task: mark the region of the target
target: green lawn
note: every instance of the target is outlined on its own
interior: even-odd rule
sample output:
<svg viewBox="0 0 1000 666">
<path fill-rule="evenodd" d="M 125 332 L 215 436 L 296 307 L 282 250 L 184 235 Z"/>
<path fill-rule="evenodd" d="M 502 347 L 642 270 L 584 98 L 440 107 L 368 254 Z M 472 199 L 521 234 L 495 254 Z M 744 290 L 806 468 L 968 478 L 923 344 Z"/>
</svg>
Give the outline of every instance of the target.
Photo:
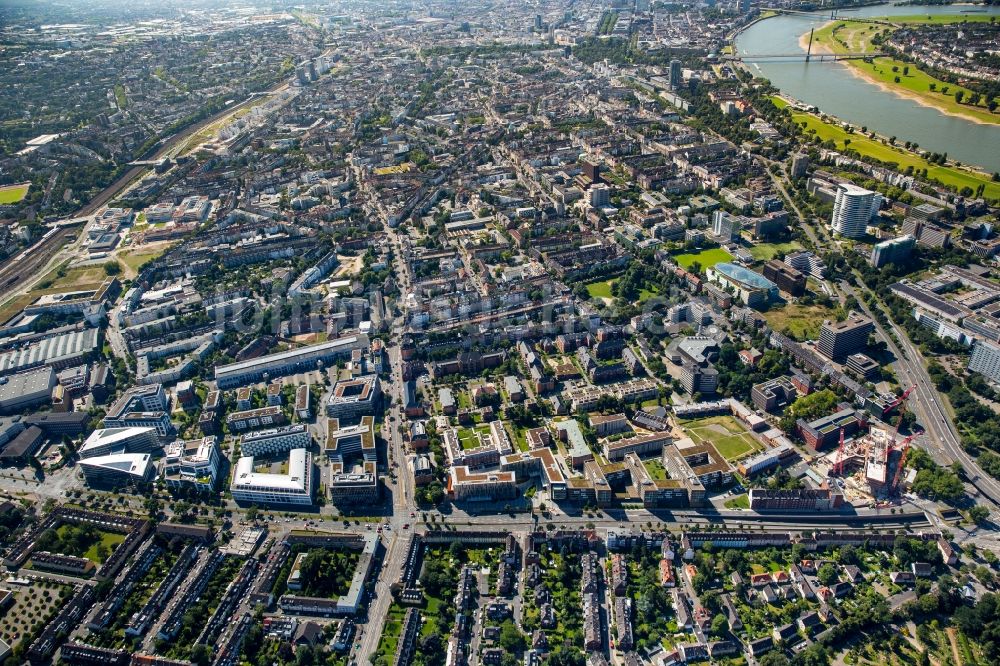
<svg viewBox="0 0 1000 666">
<path fill-rule="evenodd" d="M 732 261 L 732 255 L 720 248 L 712 248 L 693 253 L 686 253 L 674 255 L 673 259 L 683 268 L 688 271 L 694 263 L 698 262 L 702 269 L 712 267 L 719 263 Z"/>
<path fill-rule="evenodd" d="M 724 506 L 729 509 L 750 509 L 748 495 L 744 493 L 725 501 Z"/>
<path fill-rule="evenodd" d="M 788 303 L 782 307 L 773 309 L 762 314 L 772 329 L 787 335 L 798 341 L 813 340 L 818 338 L 820 326 L 824 319 L 834 319 L 837 311 L 818 305 L 805 306 L 793 303 Z"/>
<path fill-rule="evenodd" d="M 793 112 L 792 117 L 806 134 L 813 134 L 823 141 L 832 140 L 838 150 L 852 149 L 863 155 L 868 156 L 888 164 L 896 164 L 899 170 L 905 170 L 907 166 L 917 170 L 927 169 L 928 180 L 936 180 L 946 186 L 953 186 L 959 189 L 968 187 L 974 190 L 981 184 L 985 185 L 984 196 L 991 200 L 1000 200 L 1000 182 L 993 182 L 988 175 L 966 169 L 932 164 L 922 157 L 900 147 L 891 146 L 878 139 L 872 139 L 857 132 L 849 132 L 838 124 L 824 121 L 814 114 L 802 112 Z"/>
<path fill-rule="evenodd" d="M 25 198 L 30 188 L 30 183 L 23 183 L 12 185 L 0 186 L 0 205 L 4 205 L 17 203 Z"/>
<path fill-rule="evenodd" d="M 654 286 L 652 290 L 644 288 L 640 292 L 639 302 L 643 303 L 650 299 L 659 295 L 659 290 Z"/>
<path fill-rule="evenodd" d="M 682 426 L 685 432 L 697 443 L 711 442 L 721 455 L 728 460 L 735 460 L 761 448 L 753 436 L 732 416 L 726 415 L 684 421 Z"/>
<path fill-rule="evenodd" d="M 467 450 L 475 448 L 479 446 L 479 440 L 475 433 L 472 429 L 464 428 L 459 428 L 457 434 L 460 443 L 463 450 Z"/>
<path fill-rule="evenodd" d="M 590 298 L 595 298 L 610 299 L 614 298 L 611 290 L 614 280 L 604 280 L 585 284 Z M 658 295 L 658 291 L 655 286 L 651 289 L 644 288 L 640 291 L 639 302 L 642 303 Z"/>
<path fill-rule="evenodd" d="M 117 84 L 114 89 L 117 104 L 119 108 L 125 110 L 128 106 L 128 102 L 126 93 L 125 89 L 123 85 Z"/>
<path fill-rule="evenodd" d="M 99 530 L 95 530 L 94 535 L 101 537 L 91 542 L 84 551 L 82 547 L 78 550 L 64 547 L 63 550 L 69 551 L 62 554 L 84 557 L 99 565 L 113 552 L 117 546 L 125 540 L 127 535 Z M 73 532 L 78 530 L 78 526 L 67 523 L 57 527 L 56 532 L 64 542 L 64 546 L 67 545 L 66 540 Z M 98 553 L 102 544 L 106 549 L 106 554 L 102 557 Z M 74 543 L 81 543 L 77 539 Z M 87 541 L 82 544 L 87 546 Z"/>
<path fill-rule="evenodd" d="M 723 457 L 727 460 L 737 460 L 754 451 L 758 448 L 752 437 L 746 434 L 725 436 L 714 440 L 713 442 L 716 448 Z"/>
<path fill-rule="evenodd" d="M 650 476 L 654 480 L 667 480 L 667 473 L 661 461 L 656 458 L 652 458 L 643 461 L 643 464 Z"/>
<path fill-rule="evenodd" d="M 145 264 L 160 257 L 168 249 L 167 245 L 156 249 L 134 250 L 120 253 L 118 257 L 120 262 L 124 264 L 133 274 L 138 273 L 139 269 Z"/>
<path fill-rule="evenodd" d="M 589 283 L 585 285 L 591 298 L 613 298 L 611 290 L 612 280 L 606 280 Z"/>
<path fill-rule="evenodd" d="M 113 553 L 117 546 L 125 540 L 126 535 L 108 532 L 103 532 L 100 543 L 93 545 L 82 555 L 98 564 L 103 564 L 104 559 L 100 558 L 97 553 L 98 547 L 102 544 L 107 547 L 108 553 Z"/>
<path fill-rule="evenodd" d="M 985 98 L 977 105 L 957 102 L 955 95 L 959 90 L 963 91 L 966 101 L 973 90 L 939 80 L 917 69 L 916 65 L 893 58 L 879 57 L 870 62 L 862 60 L 849 60 L 846 64 L 888 88 L 918 97 L 929 104 L 949 113 L 960 114 L 991 123 L 1000 123 L 1000 115 L 988 110 Z M 873 52 L 879 50 L 871 41 L 876 34 L 893 29 L 876 23 L 835 21 L 815 32 L 814 42 L 833 52 Z M 971 18 L 975 21 L 989 20 L 989 15 L 969 16 L 962 15 L 948 16 L 943 15 L 934 17 L 918 16 L 891 18 L 894 23 L 931 23 L 940 24 L 960 22 L 964 19 Z M 909 72 L 904 74 L 902 69 L 909 65 Z M 932 83 L 937 90 L 931 90 Z M 948 93 L 942 92 L 947 87 Z"/>
<path fill-rule="evenodd" d="M 767 261 L 774 258 L 778 253 L 787 254 L 804 249 L 799 242 L 794 241 L 783 243 L 760 243 L 750 248 L 750 254 L 756 259 L 762 261 Z"/>
</svg>

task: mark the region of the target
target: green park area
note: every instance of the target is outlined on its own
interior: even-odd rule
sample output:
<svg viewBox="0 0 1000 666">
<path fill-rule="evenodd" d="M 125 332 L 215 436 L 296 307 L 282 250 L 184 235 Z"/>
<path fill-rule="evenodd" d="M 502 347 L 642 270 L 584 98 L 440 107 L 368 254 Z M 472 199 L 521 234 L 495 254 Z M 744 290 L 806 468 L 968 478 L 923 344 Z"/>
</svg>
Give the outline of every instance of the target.
<svg viewBox="0 0 1000 666">
<path fill-rule="evenodd" d="M 97 564 L 101 564 L 106 560 L 119 544 L 125 540 L 125 535 L 101 530 L 91 525 L 85 524 L 76 525 L 66 523 L 55 529 L 46 530 L 39 538 L 37 549 L 59 554 L 86 558 Z"/>
<path fill-rule="evenodd" d="M 103 264 L 94 264 L 71 267 L 68 261 L 48 272 L 34 288 L 29 291 L 9 300 L 3 301 L 0 307 L 0 323 L 4 322 L 18 313 L 25 307 L 44 295 L 69 291 L 80 291 L 97 290 L 109 276 Z"/>
<path fill-rule="evenodd" d="M 986 174 L 962 168 L 934 164 L 915 153 L 883 142 L 878 138 L 871 138 L 859 132 L 852 132 L 837 123 L 825 120 L 814 114 L 798 111 L 792 111 L 792 118 L 802 129 L 805 134 L 814 135 L 823 141 L 832 141 L 838 150 L 850 149 L 884 163 L 897 165 L 898 169 L 904 170 L 909 166 L 915 171 L 926 170 L 926 177 L 930 180 L 935 180 L 946 186 L 952 186 L 959 190 L 965 187 L 975 191 L 981 184 L 984 188 L 984 197 L 993 200 L 1000 200 L 1000 182 L 995 182 Z M 783 99 L 779 102 L 773 97 L 771 101 L 781 108 L 788 105 Z"/>
<path fill-rule="evenodd" d="M 986 123 L 1000 123 L 1000 115 L 987 108 L 988 101 L 970 89 L 940 80 L 918 69 L 915 64 L 889 57 L 878 57 L 867 60 L 857 59 L 848 61 L 849 65 L 864 77 L 895 92 L 918 99 L 922 102 L 948 113 L 966 116 Z M 879 45 L 871 43 L 874 36 L 887 34 L 904 24 L 943 24 L 967 22 L 988 22 L 991 17 L 985 14 L 975 15 L 906 16 L 873 18 L 871 22 L 849 21 L 832 21 L 814 34 L 814 50 L 824 50 L 835 53 L 854 53 L 879 52 Z"/>
<path fill-rule="evenodd" d="M 740 510 L 747 510 L 750 508 L 748 495 L 744 493 L 726 500 L 724 505 L 727 509 Z"/>
<path fill-rule="evenodd" d="M 772 309 L 762 314 L 771 329 L 782 333 L 798 341 L 813 340 L 818 338 L 820 326 L 824 319 L 836 319 L 836 311 L 820 305 L 803 305 L 796 303 L 787 303 L 782 307 Z"/>
<path fill-rule="evenodd" d="M 712 443 L 720 454 L 729 461 L 736 460 L 762 448 L 755 438 L 732 416 L 722 415 L 707 418 L 683 421 L 682 426 L 684 430 L 693 441 L 698 444 L 705 443 Z"/>
<path fill-rule="evenodd" d="M 613 280 L 605 280 L 586 284 L 587 291 L 591 298 L 613 298 L 611 290 Z"/>
<path fill-rule="evenodd" d="M 719 263 L 732 261 L 732 255 L 720 248 L 711 248 L 692 253 L 692 252 L 674 255 L 673 259 L 685 270 L 690 270 L 693 264 L 698 263 L 702 269 L 712 267 Z"/>
<path fill-rule="evenodd" d="M 795 241 L 781 243 L 760 243 L 751 247 L 749 250 L 750 254 L 757 260 L 762 261 L 767 261 L 773 258 L 779 254 L 787 254 L 798 251 L 803 249 L 802 245 Z"/>
<path fill-rule="evenodd" d="M 0 205 L 6 205 L 18 203 L 26 197 L 30 187 L 30 183 L 21 183 L 12 185 L 0 186 Z"/>
<path fill-rule="evenodd" d="M 289 558 L 279 575 L 278 582 L 287 587 L 290 574 L 297 573 L 299 593 L 305 596 L 331 599 L 340 597 L 348 591 L 360 556 L 356 551 L 321 548 L 313 548 L 307 549 L 298 547 Z"/>
<path fill-rule="evenodd" d="M 585 285 L 590 298 L 613 299 L 612 286 L 615 280 L 605 280 L 588 283 Z M 640 290 L 639 302 L 644 302 L 658 294 L 658 290 L 651 285 Z"/>
</svg>

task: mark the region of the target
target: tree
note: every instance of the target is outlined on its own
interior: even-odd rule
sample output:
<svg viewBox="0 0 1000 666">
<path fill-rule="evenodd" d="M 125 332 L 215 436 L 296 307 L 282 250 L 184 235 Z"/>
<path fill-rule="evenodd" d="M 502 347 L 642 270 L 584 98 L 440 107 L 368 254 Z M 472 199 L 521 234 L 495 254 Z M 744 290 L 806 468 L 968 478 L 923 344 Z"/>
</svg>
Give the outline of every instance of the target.
<svg viewBox="0 0 1000 666">
<path fill-rule="evenodd" d="M 511 620 L 507 620 L 501 625 L 499 642 L 505 651 L 512 654 L 518 654 L 524 651 L 527 646 L 527 642 L 523 634 Z"/>
<path fill-rule="evenodd" d="M 775 649 L 764 654 L 758 661 L 759 666 L 790 666 L 790 663 L 787 657 L 780 651 Z"/>
<path fill-rule="evenodd" d="M 710 633 L 715 636 L 722 636 L 728 631 L 728 622 L 725 616 L 721 613 L 715 615 L 712 620 L 710 629 Z"/>
<path fill-rule="evenodd" d="M 954 97 L 956 102 L 960 104 L 961 104 L 965 94 L 964 91 L 960 90 L 955 93 Z"/>
<path fill-rule="evenodd" d="M 211 662 L 211 650 L 206 644 L 198 643 L 191 649 L 191 662 L 199 666 L 208 666 Z"/>
<path fill-rule="evenodd" d="M 104 264 L 103 268 L 105 273 L 109 276 L 113 276 L 117 275 L 121 273 L 121 268 L 120 264 L 116 261 L 111 261 Z"/>
<path fill-rule="evenodd" d="M 834 583 L 837 579 L 837 571 L 832 563 L 826 562 L 828 563 L 823 564 L 817 572 L 817 578 L 820 583 L 825 586 L 828 586 Z"/>
<path fill-rule="evenodd" d="M 585 666 L 585 657 L 578 650 L 568 648 L 563 645 L 561 645 L 551 652 L 547 660 L 543 662 L 545 666 Z"/>
<path fill-rule="evenodd" d="M 969 519 L 976 523 L 978 525 L 983 525 L 988 521 L 990 514 L 989 510 L 985 506 L 977 504 L 969 508 L 967 512 Z"/>
</svg>

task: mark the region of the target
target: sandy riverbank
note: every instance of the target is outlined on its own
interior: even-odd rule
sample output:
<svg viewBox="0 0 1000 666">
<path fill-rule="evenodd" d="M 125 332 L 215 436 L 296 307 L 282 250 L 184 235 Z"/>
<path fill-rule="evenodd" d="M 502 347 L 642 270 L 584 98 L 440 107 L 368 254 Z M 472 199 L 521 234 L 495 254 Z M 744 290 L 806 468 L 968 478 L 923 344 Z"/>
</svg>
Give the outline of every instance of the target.
<svg viewBox="0 0 1000 666">
<path fill-rule="evenodd" d="M 1000 120 L 993 122 L 974 116 L 958 112 L 942 107 L 926 97 L 913 92 L 888 85 L 883 81 L 865 71 L 859 64 L 865 61 L 843 60 L 838 63 L 845 66 L 852 75 L 878 87 L 883 91 L 914 102 L 927 108 L 931 108 L 945 115 L 984 125 L 996 125 Z M 813 41 L 812 54 L 834 54 L 833 50 L 825 44 Z M 810 33 L 806 32 L 801 35 L 798 42 L 802 51 L 808 51 Z M 837 21 L 829 21 L 816 30 L 823 30 Z"/>
</svg>

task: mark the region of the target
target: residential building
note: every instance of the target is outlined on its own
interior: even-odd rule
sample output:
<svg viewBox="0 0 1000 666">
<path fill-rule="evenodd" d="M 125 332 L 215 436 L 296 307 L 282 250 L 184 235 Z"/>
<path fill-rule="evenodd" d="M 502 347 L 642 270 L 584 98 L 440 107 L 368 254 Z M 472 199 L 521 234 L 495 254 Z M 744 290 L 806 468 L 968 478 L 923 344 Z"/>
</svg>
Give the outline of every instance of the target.
<svg viewBox="0 0 1000 666">
<path fill-rule="evenodd" d="M 848 238 L 861 238 L 865 236 L 868 223 L 876 216 L 881 206 L 882 196 L 875 192 L 860 187 L 850 183 L 840 183 L 837 187 L 831 224 L 833 231 Z"/>
<path fill-rule="evenodd" d="M 889 263 L 897 264 L 905 262 L 909 258 L 916 243 L 915 237 L 910 235 L 904 235 L 896 238 L 880 242 L 874 245 L 868 262 L 875 268 L 880 268 Z"/>
<path fill-rule="evenodd" d="M 218 388 L 225 390 L 264 380 L 279 377 L 301 371 L 314 370 L 318 367 L 328 366 L 339 358 L 349 359 L 353 350 L 357 349 L 368 350 L 369 342 L 367 335 L 359 334 L 340 338 L 317 344 L 281 352 L 221 366 L 215 367 L 215 377 Z"/>
</svg>

